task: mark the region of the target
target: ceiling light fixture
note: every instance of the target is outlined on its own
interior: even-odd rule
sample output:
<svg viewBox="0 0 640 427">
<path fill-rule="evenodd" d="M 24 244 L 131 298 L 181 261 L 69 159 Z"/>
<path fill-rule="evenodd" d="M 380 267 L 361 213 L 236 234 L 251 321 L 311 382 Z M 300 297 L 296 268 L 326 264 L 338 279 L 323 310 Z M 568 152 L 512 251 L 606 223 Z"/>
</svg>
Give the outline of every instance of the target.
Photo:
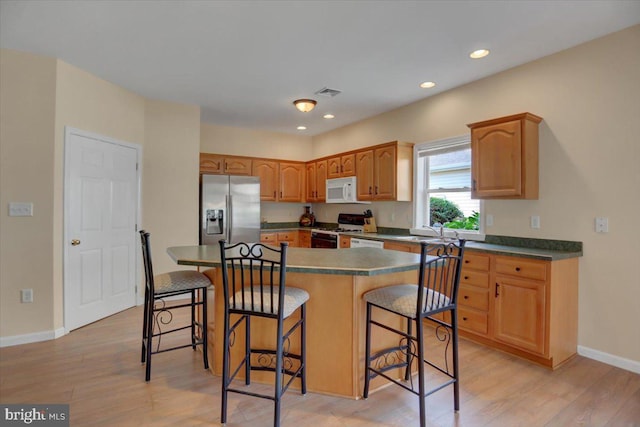
<svg viewBox="0 0 640 427">
<path fill-rule="evenodd" d="M 436 85 L 435 83 L 430 81 L 427 81 L 420 84 L 421 89 L 422 88 L 432 88 Z"/>
<path fill-rule="evenodd" d="M 298 99 L 293 102 L 293 103 L 299 111 L 304 112 L 309 112 L 314 109 L 317 103 L 317 101 L 310 99 Z"/>
<path fill-rule="evenodd" d="M 486 56 L 490 53 L 490 51 L 486 49 L 481 49 L 473 51 L 469 54 L 470 58 L 474 59 L 478 59 L 482 58 Z"/>
<path fill-rule="evenodd" d="M 307 129 L 306 126 L 299 126 L 298 125 L 297 130 L 305 130 Z"/>
<path fill-rule="evenodd" d="M 336 117 L 332 114 L 326 114 L 322 117 L 326 119 L 332 119 Z"/>
</svg>

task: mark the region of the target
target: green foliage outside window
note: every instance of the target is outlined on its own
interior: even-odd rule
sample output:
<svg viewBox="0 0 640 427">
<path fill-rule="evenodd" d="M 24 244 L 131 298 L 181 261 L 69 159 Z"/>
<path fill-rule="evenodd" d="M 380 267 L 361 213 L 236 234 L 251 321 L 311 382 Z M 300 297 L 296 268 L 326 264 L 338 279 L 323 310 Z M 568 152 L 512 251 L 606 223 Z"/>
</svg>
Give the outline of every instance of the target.
<svg viewBox="0 0 640 427">
<path fill-rule="evenodd" d="M 445 199 L 434 197 L 430 197 L 430 225 L 432 226 L 437 223 L 444 224 L 453 221 L 458 218 L 464 217 L 462 212 L 455 203 Z"/>
<path fill-rule="evenodd" d="M 434 227 L 434 224 L 443 224 L 445 228 L 471 230 L 479 230 L 479 212 L 473 211 L 472 215 L 466 218 L 463 213 L 456 204 L 446 199 L 431 197 L 430 200 L 430 225 Z"/>
</svg>

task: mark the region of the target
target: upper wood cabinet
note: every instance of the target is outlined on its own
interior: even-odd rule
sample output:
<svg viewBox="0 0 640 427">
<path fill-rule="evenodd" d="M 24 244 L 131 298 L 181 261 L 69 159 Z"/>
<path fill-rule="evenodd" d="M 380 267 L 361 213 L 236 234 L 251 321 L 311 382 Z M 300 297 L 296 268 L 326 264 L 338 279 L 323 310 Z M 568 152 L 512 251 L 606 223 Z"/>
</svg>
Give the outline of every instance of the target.
<svg viewBox="0 0 640 427">
<path fill-rule="evenodd" d="M 260 159 L 253 159 L 252 175 L 260 178 L 260 197 L 261 201 L 278 201 L 279 181 L 279 163 L 275 161 Z"/>
<path fill-rule="evenodd" d="M 466 125 L 471 129 L 472 169 L 472 198 L 481 199 L 503 198 L 524 199 L 537 199 L 539 186 L 538 169 L 538 125 L 542 118 L 530 113 L 529 112 Z"/>
<path fill-rule="evenodd" d="M 402 201 L 411 201 L 412 197 L 413 169 L 413 144 L 407 143 L 401 143 L 397 141 L 379 146 L 373 149 L 356 152 L 357 199 L 362 201 L 375 200 Z"/>
<path fill-rule="evenodd" d="M 286 202 L 303 202 L 305 194 L 305 163 L 298 163 L 280 162 L 280 184 L 279 201 Z"/>
<path fill-rule="evenodd" d="M 327 159 L 327 178 L 336 178 L 356 175 L 356 171 L 355 162 L 356 162 L 354 153 L 352 153 L 334 157 Z"/>
<path fill-rule="evenodd" d="M 306 194 L 305 199 L 309 202 L 324 202 L 326 199 L 327 160 L 320 160 L 322 161 L 312 162 L 306 164 Z"/>
<path fill-rule="evenodd" d="M 215 174 L 244 175 L 252 175 L 252 159 L 250 158 L 229 156 L 223 156 L 207 153 L 200 153 L 200 173 Z"/>
</svg>

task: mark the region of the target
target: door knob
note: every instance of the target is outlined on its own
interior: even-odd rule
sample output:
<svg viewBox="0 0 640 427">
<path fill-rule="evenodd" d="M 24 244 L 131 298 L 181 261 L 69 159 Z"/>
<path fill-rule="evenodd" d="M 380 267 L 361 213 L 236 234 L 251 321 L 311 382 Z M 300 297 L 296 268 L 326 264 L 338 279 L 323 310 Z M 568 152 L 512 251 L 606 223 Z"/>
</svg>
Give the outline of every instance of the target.
<svg viewBox="0 0 640 427">
<path fill-rule="evenodd" d="M 76 246 L 80 244 L 82 242 L 78 239 L 72 239 L 71 244 L 72 246 Z"/>
</svg>

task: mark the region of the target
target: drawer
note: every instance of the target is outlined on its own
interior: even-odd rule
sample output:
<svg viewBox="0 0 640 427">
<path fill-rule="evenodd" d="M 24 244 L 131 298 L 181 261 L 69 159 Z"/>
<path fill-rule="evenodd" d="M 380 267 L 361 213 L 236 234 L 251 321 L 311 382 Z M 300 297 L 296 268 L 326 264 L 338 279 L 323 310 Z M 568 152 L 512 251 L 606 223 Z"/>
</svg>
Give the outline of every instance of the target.
<svg viewBox="0 0 640 427">
<path fill-rule="evenodd" d="M 489 271 L 489 255 L 476 254 L 467 252 L 464 254 L 463 265 L 463 269 L 472 269 L 476 270 Z"/>
<path fill-rule="evenodd" d="M 489 289 L 489 273 L 480 271 L 472 270 L 463 267 L 461 274 L 460 283 L 466 285 L 470 285 Z"/>
<path fill-rule="evenodd" d="M 514 257 L 502 257 L 498 256 L 496 259 L 496 265 L 495 269 L 497 274 L 505 274 L 517 277 L 539 280 L 546 280 L 547 262 L 543 261 L 537 261 Z"/>
<path fill-rule="evenodd" d="M 486 335 L 488 332 L 488 317 L 487 313 L 482 312 L 471 309 L 458 308 L 458 324 L 460 328 L 481 334 Z"/>
<path fill-rule="evenodd" d="M 261 233 L 260 240 L 263 243 L 274 243 L 277 241 L 277 237 L 276 233 Z"/>
<path fill-rule="evenodd" d="M 487 311 L 489 307 L 489 293 L 488 289 L 483 289 L 473 286 L 461 285 L 459 290 L 458 301 L 459 306 L 463 308 L 465 307 L 478 309 L 480 310 Z"/>
<path fill-rule="evenodd" d="M 277 235 L 278 241 L 285 241 L 290 242 L 296 240 L 296 236 L 297 232 L 279 232 Z"/>
</svg>

